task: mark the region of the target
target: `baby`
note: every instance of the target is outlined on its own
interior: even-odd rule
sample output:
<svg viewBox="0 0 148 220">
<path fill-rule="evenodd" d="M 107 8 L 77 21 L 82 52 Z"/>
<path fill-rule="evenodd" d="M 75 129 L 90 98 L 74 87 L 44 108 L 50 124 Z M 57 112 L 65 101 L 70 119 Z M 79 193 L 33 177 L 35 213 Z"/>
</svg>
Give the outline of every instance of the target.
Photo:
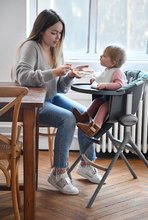
<svg viewBox="0 0 148 220">
<path fill-rule="evenodd" d="M 107 47 L 106 47 L 103 53 L 100 57 L 100 64 L 105 67 L 106 67 L 104 71 L 96 78 L 92 78 L 90 81 L 92 87 L 94 87 L 99 90 L 116 90 L 125 85 L 127 81 L 124 73 L 120 68 L 124 63 L 126 59 L 126 55 L 124 50 L 120 47 L 112 45 Z M 74 116 L 75 114 L 77 125 L 87 136 L 91 137 L 95 135 L 100 129 L 104 121 L 105 117 L 108 112 L 109 105 L 108 104 L 108 97 L 106 96 L 97 96 L 99 97 L 95 98 L 85 112 L 82 114 L 76 109 L 74 107 L 73 112 Z"/>
</svg>

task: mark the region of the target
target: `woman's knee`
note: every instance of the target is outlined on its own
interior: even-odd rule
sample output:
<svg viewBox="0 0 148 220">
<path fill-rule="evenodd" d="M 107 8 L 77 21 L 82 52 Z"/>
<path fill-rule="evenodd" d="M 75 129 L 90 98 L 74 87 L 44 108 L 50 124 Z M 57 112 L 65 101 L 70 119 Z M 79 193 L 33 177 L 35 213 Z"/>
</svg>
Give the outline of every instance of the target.
<svg viewBox="0 0 148 220">
<path fill-rule="evenodd" d="M 64 124 L 67 125 L 65 126 L 70 128 L 73 127 L 74 128 L 76 124 L 76 120 L 72 112 L 69 111 L 67 115 L 66 113 L 66 117 L 64 119 Z"/>
</svg>

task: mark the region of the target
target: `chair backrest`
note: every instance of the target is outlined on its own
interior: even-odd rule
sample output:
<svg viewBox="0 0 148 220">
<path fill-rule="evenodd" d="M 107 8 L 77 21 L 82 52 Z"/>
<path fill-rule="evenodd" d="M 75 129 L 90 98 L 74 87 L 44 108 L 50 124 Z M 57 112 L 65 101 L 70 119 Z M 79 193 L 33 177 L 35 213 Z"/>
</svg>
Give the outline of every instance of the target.
<svg viewBox="0 0 148 220">
<path fill-rule="evenodd" d="M 111 122 L 116 122 L 121 116 L 126 114 L 127 108 L 127 102 L 128 94 L 132 94 L 132 103 L 130 103 L 131 107 L 131 114 L 135 114 L 138 108 L 141 97 L 142 96 L 143 88 L 145 81 L 148 80 L 148 73 L 145 73 L 141 71 L 126 71 L 125 73 L 128 81 L 127 85 L 119 89 L 119 94 L 122 90 L 124 93 L 125 94 L 119 95 L 111 96 L 109 101 L 110 105 L 109 112 L 109 117 L 108 121 Z"/>
<path fill-rule="evenodd" d="M 1 116 L 3 116 L 9 112 L 10 112 L 12 116 L 12 120 L 11 137 L 11 144 L 16 143 L 17 135 L 17 125 L 20 108 L 22 99 L 28 92 L 28 89 L 25 87 L 19 87 L 17 86 L 9 87 L 3 86 L 5 87 L 0 87 L 0 97 L 1 101 L 0 110 L 0 122 L 1 120 Z M 9 144 L 8 142 L 9 140 L 4 136 L 6 135 L 0 134 L 0 141 L 1 139 L 4 143 Z M 7 101 L 8 98 L 8 103 Z"/>
<path fill-rule="evenodd" d="M 139 71 L 135 70 L 137 71 L 126 71 L 125 73 L 128 81 L 127 85 L 123 87 L 118 90 L 119 94 L 120 95 L 111 95 L 109 99 L 109 112 L 106 119 L 98 133 L 95 136 L 96 139 L 100 138 L 104 134 L 113 126 L 115 122 L 119 122 L 121 117 L 122 116 L 126 114 L 127 106 L 127 98 L 129 94 L 132 94 L 132 103 L 130 103 L 131 105 L 131 113 L 134 114 L 135 114 L 138 108 L 139 102 L 140 101 L 143 90 L 143 86 L 146 81 L 147 79 L 148 81 L 148 73 L 142 72 L 143 71 Z"/>
<path fill-rule="evenodd" d="M 140 71 L 126 71 L 125 73 L 128 81 L 127 85 L 123 87 L 118 90 L 119 94 L 120 95 L 114 94 L 116 95 L 111 95 L 109 99 L 109 112 L 106 119 L 98 133 L 92 138 L 88 138 L 91 140 L 88 143 L 88 147 L 92 142 L 92 141 L 97 143 L 97 139 L 101 138 L 114 124 L 115 122 L 119 122 L 121 117 L 122 116 L 126 114 L 127 106 L 127 98 L 129 94 L 132 94 L 132 103 L 130 103 L 132 108 L 131 107 L 131 112 L 133 115 L 137 111 L 139 103 L 143 90 L 143 86 L 146 81 L 147 79 L 148 81 L 148 73 L 147 73 Z M 95 98 L 95 97 L 96 96 L 92 97 Z"/>
</svg>

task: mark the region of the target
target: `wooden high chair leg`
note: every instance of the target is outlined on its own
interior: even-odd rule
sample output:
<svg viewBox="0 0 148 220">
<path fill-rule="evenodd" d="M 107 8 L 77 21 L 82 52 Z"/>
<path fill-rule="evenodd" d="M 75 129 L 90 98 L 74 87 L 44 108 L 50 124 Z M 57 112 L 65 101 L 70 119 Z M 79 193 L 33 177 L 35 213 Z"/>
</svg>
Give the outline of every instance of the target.
<svg viewBox="0 0 148 220">
<path fill-rule="evenodd" d="M 53 158 L 54 154 L 53 156 L 54 152 L 53 154 L 54 148 L 54 140 L 56 133 L 56 128 L 53 128 L 53 130 L 51 133 L 51 128 L 50 127 L 46 128 L 48 129 L 48 142 L 49 154 L 50 164 L 52 169 L 53 165 Z"/>
<path fill-rule="evenodd" d="M 49 155 L 49 159 L 50 165 L 52 168 L 53 164 L 53 136 L 51 136 L 51 134 L 50 127 L 47 128 L 48 132 L 48 141 Z"/>
</svg>

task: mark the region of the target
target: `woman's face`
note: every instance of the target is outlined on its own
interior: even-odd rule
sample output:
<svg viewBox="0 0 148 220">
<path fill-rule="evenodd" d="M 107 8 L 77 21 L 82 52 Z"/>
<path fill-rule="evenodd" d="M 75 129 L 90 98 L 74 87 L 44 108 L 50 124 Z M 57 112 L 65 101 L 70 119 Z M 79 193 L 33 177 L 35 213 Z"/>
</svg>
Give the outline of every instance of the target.
<svg viewBox="0 0 148 220">
<path fill-rule="evenodd" d="M 52 26 L 46 29 L 45 31 L 41 33 L 42 38 L 41 41 L 41 45 L 42 43 L 44 44 L 48 47 L 55 47 L 61 38 L 62 30 L 63 30 L 63 26 L 61 22 L 60 21 L 58 22 Z"/>
</svg>

